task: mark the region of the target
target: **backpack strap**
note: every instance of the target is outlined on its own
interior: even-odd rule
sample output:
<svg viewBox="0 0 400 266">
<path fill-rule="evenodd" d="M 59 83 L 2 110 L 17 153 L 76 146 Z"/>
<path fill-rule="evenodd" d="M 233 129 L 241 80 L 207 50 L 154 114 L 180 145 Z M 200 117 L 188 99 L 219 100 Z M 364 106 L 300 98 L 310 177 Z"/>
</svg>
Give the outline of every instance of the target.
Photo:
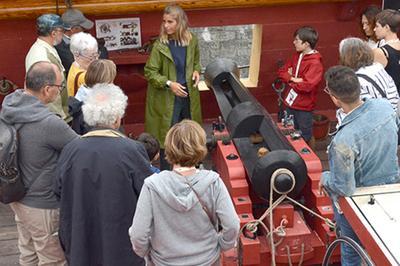
<svg viewBox="0 0 400 266">
<path fill-rule="evenodd" d="M 383 98 L 387 98 L 387 95 L 386 94 L 374 80 L 368 76 L 364 74 L 356 73 L 357 76 L 362 78 L 371 83 L 378 91 L 382 97 Z"/>
<path fill-rule="evenodd" d="M 79 77 L 86 71 L 80 71 L 82 72 L 78 72 L 75 77 L 74 84 L 73 92 L 75 96 L 77 92 L 77 91 L 79 88 L 78 84 L 79 80 Z"/>
</svg>

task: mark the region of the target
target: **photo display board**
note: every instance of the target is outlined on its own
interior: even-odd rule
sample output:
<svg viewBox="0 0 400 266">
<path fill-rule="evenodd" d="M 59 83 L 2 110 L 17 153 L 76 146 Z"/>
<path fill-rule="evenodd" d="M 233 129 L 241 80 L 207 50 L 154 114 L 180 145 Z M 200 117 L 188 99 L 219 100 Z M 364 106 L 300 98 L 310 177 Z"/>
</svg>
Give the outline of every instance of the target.
<svg viewBox="0 0 400 266">
<path fill-rule="evenodd" d="M 141 41 L 140 18 L 122 18 L 120 19 L 112 19 L 96 20 L 96 34 L 97 38 L 103 38 L 105 41 L 105 46 L 109 51 L 116 50 L 137 48 L 141 47 Z"/>
</svg>

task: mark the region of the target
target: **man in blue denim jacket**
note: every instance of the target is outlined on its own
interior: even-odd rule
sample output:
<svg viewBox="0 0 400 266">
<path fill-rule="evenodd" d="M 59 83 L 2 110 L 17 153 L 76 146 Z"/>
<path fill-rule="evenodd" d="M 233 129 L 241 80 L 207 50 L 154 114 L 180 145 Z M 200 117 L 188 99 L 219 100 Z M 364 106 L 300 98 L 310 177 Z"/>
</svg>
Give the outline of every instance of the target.
<svg viewBox="0 0 400 266">
<path fill-rule="evenodd" d="M 325 73 L 326 85 L 325 92 L 327 92 L 336 106 L 343 109 L 346 115 L 331 142 L 328 149 L 330 171 L 323 173 L 320 184 L 329 194 L 333 202 L 336 223 L 342 235 L 347 236 L 360 243 L 359 239 L 338 207 L 337 200 L 339 196 L 351 196 L 357 187 L 371 186 L 395 183 L 399 182 L 397 147 L 397 133 L 398 129 L 395 113 L 389 102 L 385 99 L 373 99 L 363 102 L 360 98 L 360 84 L 354 71 L 348 67 L 340 66 L 333 66 Z M 354 250 L 345 244 L 341 244 L 341 265 L 361 265 L 361 259 Z"/>
</svg>

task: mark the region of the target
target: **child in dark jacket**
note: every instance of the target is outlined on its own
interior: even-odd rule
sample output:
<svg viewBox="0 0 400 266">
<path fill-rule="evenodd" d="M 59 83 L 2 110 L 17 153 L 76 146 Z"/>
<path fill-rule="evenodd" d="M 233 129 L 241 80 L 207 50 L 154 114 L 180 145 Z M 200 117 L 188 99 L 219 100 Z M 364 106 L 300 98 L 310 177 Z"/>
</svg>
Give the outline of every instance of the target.
<svg viewBox="0 0 400 266">
<path fill-rule="evenodd" d="M 158 140 L 152 135 L 148 133 L 143 133 L 138 136 L 137 140 L 143 144 L 150 160 L 150 168 L 153 173 L 160 173 L 160 169 L 152 165 L 152 162 L 157 161 L 159 158 L 160 145 Z"/>
<path fill-rule="evenodd" d="M 312 138 L 312 113 L 316 104 L 316 97 L 318 90 L 318 86 L 323 76 L 323 71 L 322 58 L 319 52 L 314 49 L 318 40 L 318 34 L 315 29 L 308 27 L 301 27 L 295 31 L 293 43 L 297 52 L 295 53 L 278 72 L 278 76 L 290 86 L 284 97 L 284 104 L 289 115 L 293 115 L 294 119 L 294 125 L 295 129 L 300 130 L 303 138 L 309 143 Z"/>
</svg>

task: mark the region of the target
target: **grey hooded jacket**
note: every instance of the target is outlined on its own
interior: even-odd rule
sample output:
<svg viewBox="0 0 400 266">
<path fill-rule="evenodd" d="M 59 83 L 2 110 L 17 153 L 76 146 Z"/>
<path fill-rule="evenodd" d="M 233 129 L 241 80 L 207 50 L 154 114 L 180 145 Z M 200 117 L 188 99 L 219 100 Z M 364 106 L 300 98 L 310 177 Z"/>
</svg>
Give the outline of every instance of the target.
<svg viewBox="0 0 400 266">
<path fill-rule="evenodd" d="M 227 189 L 217 173 L 206 170 L 198 170 L 193 176 L 184 177 L 172 171 L 163 171 L 159 174 L 155 174 L 146 179 L 139 198 L 134 218 L 129 233 L 134 250 L 140 256 L 149 256 L 155 265 L 193 266 L 210 265 L 219 258 L 221 250 L 226 250 L 234 247 L 239 230 L 239 219 L 236 213 Z M 209 218 L 201 206 L 196 195 L 185 181 L 191 184 L 213 217 L 214 222 L 218 220 L 222 230 L 217 233 Z"/>
<path fill-rule="evenodd" d="M 18 131 L 19 136 L 18 151 L 18 160 L 24 184 L 29 188 L 26 195 L 20 202 L 31 207 L 45 209 L 53 209 L 58 208 L 58 202 L 52 189 L 58 157 L 63 147 L 78 136 L 60 117 L 49 111 L 49 109 L 34 96 L 24 93 L 24 90 L 18 90 L 4 98 L 0 115 L 7 123 L 14 124 Z"/>
</svg>

